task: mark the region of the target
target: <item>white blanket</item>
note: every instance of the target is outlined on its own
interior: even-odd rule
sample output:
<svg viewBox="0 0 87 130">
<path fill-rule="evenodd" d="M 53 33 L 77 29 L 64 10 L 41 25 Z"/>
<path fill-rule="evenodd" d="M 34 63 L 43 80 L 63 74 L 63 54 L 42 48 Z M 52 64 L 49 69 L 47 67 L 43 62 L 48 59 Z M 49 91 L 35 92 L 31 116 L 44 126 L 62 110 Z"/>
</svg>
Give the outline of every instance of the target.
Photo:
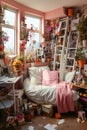
<svg viewBox="0 0 87 130">
<path fill-rule="evenodd" d="M 39 104 L 55 104 L 56 100 L 56 88 L 58 85 L 47 86 L 41 85 L 37 85 L 31 84 L 29 78 L 26 78 L 24 82 L 24 89 L 25 93 L 29 99 L 30 99 L 35 102 Z M 72 90 L 73 96 L 73 100 L 75 101 L 79 98 L 78 94 L 79 93 L 74 90 Z"/>
</svg>

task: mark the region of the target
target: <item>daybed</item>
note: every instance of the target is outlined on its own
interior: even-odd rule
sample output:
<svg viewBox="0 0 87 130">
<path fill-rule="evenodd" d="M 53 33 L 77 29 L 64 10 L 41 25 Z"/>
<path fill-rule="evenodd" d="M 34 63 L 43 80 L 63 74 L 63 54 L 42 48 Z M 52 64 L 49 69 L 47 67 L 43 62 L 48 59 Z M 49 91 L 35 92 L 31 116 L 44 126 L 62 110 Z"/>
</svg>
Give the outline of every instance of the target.
<svg viewBox="0 0 87 130">
<path fill-rule="evenodd" d="M 59 82 L 59 80 L 58 71 L 50 71 L 48 66 L 43 66 L 45 67 L 30 67 L 28 68 L 29 76 L 30 77 L 27 77 L 24 81 L 24 89 L 25 93 L 29 99 L 39 104 L 50 104 L 57 105 L 58 109 L 59 112 L 61 113 L 70 111 L 74 111 L 74 102 L 72 101 L 77 101 L 79 97 L 78 93 L 74 90 L 71 89 L 71 85 L 70 80 L 72 80 L 74 76 L 75 72 L 69 74 L 66 78 L 66 80 L 69 82 L 63 81 L 64 82 Z M 67 79 L 68 76 L 68 81 Z"/>
</svg>

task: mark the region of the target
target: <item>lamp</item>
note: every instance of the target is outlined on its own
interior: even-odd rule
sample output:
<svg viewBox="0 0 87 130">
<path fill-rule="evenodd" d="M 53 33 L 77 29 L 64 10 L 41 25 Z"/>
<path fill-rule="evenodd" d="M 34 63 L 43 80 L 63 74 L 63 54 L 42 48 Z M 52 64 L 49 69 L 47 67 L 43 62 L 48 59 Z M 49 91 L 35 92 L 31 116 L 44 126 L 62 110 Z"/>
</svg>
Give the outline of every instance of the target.
<svg viewBox="0 0 87 130">
<path fill-rule="evenodd" d="M 12 55 L 14 54 L 10 55 L 7 56 L 10 61 L 9 65 L 8 66 L 8 72 L 11 77 L 13 76 L 13 68 L 12 64 L 15 59 L 17 56 L 18 55 Z"/>
<path fill-rule="evenodd" d="M 12 55 L 14 54 L 10 55 L 7 56 L 10 61 L 10 64 L 12 64 L 12 63 L 17 56 L 18 55 Z"/>
</svg>

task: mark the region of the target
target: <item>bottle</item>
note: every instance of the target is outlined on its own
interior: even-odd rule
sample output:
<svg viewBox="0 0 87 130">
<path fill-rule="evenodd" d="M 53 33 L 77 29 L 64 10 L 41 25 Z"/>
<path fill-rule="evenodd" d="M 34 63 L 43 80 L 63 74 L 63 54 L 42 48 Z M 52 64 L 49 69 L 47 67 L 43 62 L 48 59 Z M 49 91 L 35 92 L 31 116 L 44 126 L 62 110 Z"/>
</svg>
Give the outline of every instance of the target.
<svg viewBox="0 0 87 130">
<path fill-rule="evenodd" d="M 0 77 L 2 73 L 2 68 L 0 64 Z"/>
<path fill-rule="evenodd" d="M 83 78 L 82 83 L 84 86 L 85 84 L 85 80 Z"/>
</svg>

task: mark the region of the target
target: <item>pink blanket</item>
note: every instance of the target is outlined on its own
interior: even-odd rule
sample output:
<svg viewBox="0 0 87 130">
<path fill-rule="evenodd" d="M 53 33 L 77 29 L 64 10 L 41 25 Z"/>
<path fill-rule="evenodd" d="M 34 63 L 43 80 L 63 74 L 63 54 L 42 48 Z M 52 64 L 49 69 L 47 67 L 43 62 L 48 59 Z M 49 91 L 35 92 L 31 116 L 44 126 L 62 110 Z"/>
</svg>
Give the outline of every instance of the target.
<svg viewBox="0 0 87 130">
<path fill-rule="evenodd" d="M 74 104 L 72 94 L 72 90 L 71 90 L 69 85 L 71 84 L 65 82 L 61 82 L 57 85 L 56 92 L 56 103 L 58 110 L 59 113 L 65 113 L 70 111 L 74 111 Z"/>
</svg>

